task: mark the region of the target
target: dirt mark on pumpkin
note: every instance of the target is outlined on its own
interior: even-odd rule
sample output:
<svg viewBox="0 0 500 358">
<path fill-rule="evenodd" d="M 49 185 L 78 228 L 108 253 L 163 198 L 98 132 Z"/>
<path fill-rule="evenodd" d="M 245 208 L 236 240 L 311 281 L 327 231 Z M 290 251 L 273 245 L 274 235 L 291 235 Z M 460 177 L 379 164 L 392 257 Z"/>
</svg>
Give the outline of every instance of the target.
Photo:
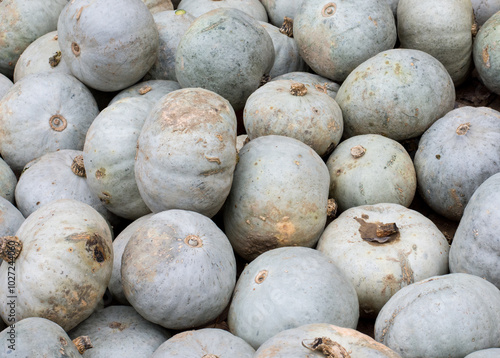
<svg viewBox="0 0 500 358">
<path fill-rule="evenodd" d="M 93 260 L 98 263 L 101 264 L 110 258 L 110 249 L 102 236 L 97 233 L 80 233 L 78 234 L 74 234 L 67 237 L 66 240 L 71 241 L 85 241 L 85 248 L 87 252 L 91 253 Z"/>
</svg>

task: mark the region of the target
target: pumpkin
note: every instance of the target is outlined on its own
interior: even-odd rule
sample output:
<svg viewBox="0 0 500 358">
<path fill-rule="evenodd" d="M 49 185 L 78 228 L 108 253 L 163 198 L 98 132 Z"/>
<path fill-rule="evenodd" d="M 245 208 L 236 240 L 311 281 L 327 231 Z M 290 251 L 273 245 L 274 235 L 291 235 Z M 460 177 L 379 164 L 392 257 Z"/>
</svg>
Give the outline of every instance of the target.
<svg viewBox="0 0 500 358">
<path fill-rule="evenodd" d="M 318 251 L 311 248 L 301 247 L 281 247 L 263 253 L 245 267 L 237 281 L 228 315 L 228 324 L 231 332 L 242 338 L 256 349 L 263 343 L 283 330 L 311 323 L 323 322 L 354 329 L 358 324 L 359 310 L 358 300 L 354 287 L 334 262 Z"/>
<path fill-rule="evenodd" d="M 13 236 L 17 231 L 25 219 L 23 215 L 11 202 L 4 198 L 0 196 L 0 237 L 9 236 Z"/>
<path fill-rule="evenodd" d="M 147 320 L 170 329 L 184 329 L 196 327 L 207 323 L 216 318 L 228 304 L 235 285 L 236 277 L 236 264 L 235 257 L 228 239 L 212 220 L 198 213 L 184 210 L 166 210 L 150 217 L 137 229 L 128 242 L 123 253 L 121 272 L 123 290 L 128 301 Z"/>
<path fill-rule="evenodd" d="M 77 2 L 69 2 L 60 15 L 57 27 L 59 45 L 61 49 L 62 57 L 70 68 L 72 74 L 88 86 L 103 91 L 114 91 L 123 89 L 132 85 L 141 79 L 151 67 L 155 61 L 159 43 L 158 31 L 151 13 L 145 4 L 140 0 L 116 0 L 112 1 L 104 0 L 81 0 Z"/>
<path fill-rule="evenodd" d="M 137 140 L 145 120 L 154 104 L 143 97 L 127 97 L 112 104 L 99 113 L 88 130 L 85 141 L 83 152 L 83 157 L 86 174 L 86 182 L 91 193 L 98 198 L 108 210 L 121 217 L 132 220 L 148 214 L 150 210 L 141 197 L 134 174 L 134 166 Z"/>
<path fill-rule="evenodd" d="M 274 62 L 274 48 L 272 39 L 264 28 L 251 16 L 239 10 L 232 8 L 219 8 L 202 15 L 195 20 L 183 36 L 177 48 L 175 69 L 177 80 L 183 88 L 190 87 L 200 87 L 215 92 L 229 101 L 235 111 L 243 109 L 246 100 L 252 92 L 258 88 L 264 76 L 269 74 Z"/>
<path fill-rule="evenodd" d="M 482 26 L 487 20 L 497 12 L 500 11 L 500 0 L 471 0 L 474 12 L 476 22 L 478 26 Z"/>
<path fill-rule="evenodd" d="M 490 348 L 488 349 L 487 349 L 476 351 L 465 356 L 465 358 L 495 358 L 499 357 L 500 353 L 500 348 Z"/>
<path fill-rule="evenodd" d="M 280 27 L 282 24 L 285 17 L 294 18 L 300 6 L 302 1 L 276 0 L 261 0 L 262 5 L 264 6 L 267 12 L 269 18 L 269 22 L 274 25 Z"/>
<path fill-rule="evenodd" d="M 98 358 L 105 357 L 110 358 L 114 357 L 118 358 L 137 357 L 150 357 L 156 349 L 166 340 L 172 336 L 162 327 L 154 324 L 146 320 L 141 316 L 130 306 L 109 306 L 95 312 L 88 318 L 70 331 L 68 334 L 71 338 L 85 335 L 89 337 L 94 348 L 82 354 L 84 358 Z"/>
<path fill-rule="evenodd" d="M 445 237 L 432 221 L 418 212 L 396 204 L 383 203 L 383 204 L 357 206 L 345 211 L 326 227 L 318 242 L 317 249 L 337 264 L 343 273 L 353 284 L 359 298 L 361 316 L 375 318 L 386 302 L 399 290 L 413 283 L 433 276 L 447 274 L 449 245 Z"/>
<path fill-rule="evenodd" d="M 498 235 L 500 228 L 500 172 L 493 175 L 485 181 L 477 188 L 467 204 L 452 242 L 450 250 L 450 271 L 473 274 L 486 279 L 494 284 L 500 289 L 500 239 Z"/>
<path fill-rule="evenodd" d="M 246 342 L 242 339 L 233 335 L 229 332 L 218 328 L 204 328 L 196 330 L 182 332 L 175 335 L 162 344 L 154 353 L 151 358 L 168 358 L 172 357 L 193 358 L 198 358 L 202 357 L 209 358 L 215 357 L 222 358 L 230 358 L 234 357 L 243 358 L 253 358 L 255 350 Z"/>
<path fill-rule="evenodd" d="M 17 177 L 7 163 L 0 157 L 0 197 L 2 197 L 13 203 L 14 203 L 15 192 L 15 188 L 17 184 Z"/>
<path fill-rule="evenodd" d="M 259 21 L 267 22 L 268 18 L 266 10 L 259 0 L 182 0 L 177 7 L 186 11 L 195 17 L 198 17 L 212 10 L 222 8 L 235 8 L 242 11 Z"/>
<path fill-rule="evenodd" d="M 397 21 L 398 37 L 402 48 L 416 49 L 426 52 L 440 61 L 448 71 L 456 87 L 465 81 L 471 71 L 472 66 L 472 29 L 474 18 L 471 0 L 443 0 L 438 2 L 431 0 L 400 0 L 397 9 Z"/>
<path fill-rule="evenodd" d="M 194 16 L 184 10 L 164 11 L 154 14 L 154 18 L 159 34 L 159 47 L 156 61 L 145 77 L 155 80 L 171 80 L 176 81 L 175 66 L 175 56 L 178 45 L 182 36 L 187 30 L 195 18 Z"/>
<path fill-rule="evenodd" d="M 498 75 L 498 70 L 500 67 L 499 54 L 497 50 L 500 39 L 500 31 L 497 30 L 497 25 L 500 24 L 500 14 L 497 12 L 488 19 L 480 29 L 475 37 L 473 49 L 473 59 L 475 67 L 481 80 L 488 89 L 496 94 L 500 94 L 500 78 Z"/>
<path fill-rule="evenodd" d="M 314 86 L 316 90 L 327 94 L 335 100 L 340 85 L 324 77 L 312 73 L 306 72 L 294 71 L 272 78 L 271 77 L 271 81 L 284 80 L 293 80 L 293 81 Z"/>
<path fill-rule="evenodd" d="M 293 328 L 284 330 L 269 339 L 259 347 L 255 354 L 254 358 L 279 358 L 283 357 L 292 358 L 301 358 L 306 357 L 315 358 L 334 357 L 336 356 L 327 354 L 329 353 L 336 352 L 338 357 L 375 358 L 399 358 L 399 355 L 387 347 L 376 341 L 372 338 L 351 328 L 345 328 L 325 323 L 312 323 Z"/>
<path fill-rule="evenodd" d="M 15 295 L 15 322 L 28 317 L 40 317 L 50 319 L 67 331 L 73 328 L 89 316 L 94 310 L 103 296 L 111 275 L 113 254 L 112 249 L 112 234 L 108 224 L 98 212 L 87 204 L 71 199 L 61 199 L 44 205 L 25 220 L 14 237 L 2 237 L 2 244 L 9 249 L 3 251 L 3 259 L 10 263 L 0 265 L 0 315 L 5 322 L 13 323 L 8 303 L 13 299 L 8 297 Z M 15 287 L 9 287 L 7 276 L 11 266 L 12 261 L 17 272 Z"/>
<path fill-rule="evenodd" d="M 307 144 L 321 156 L 328 155 L 339 142 L 342 136 L 343 128 L 342 112 L 336 101 L 326 94 L 316 90 L 312 85 L 307 85 L 290 80 L 270 81 L 251 94 L 246 103 L 243 114 L 244 125 L 250 140 L 267 135 L 279 135 L 294 138 Z"/>
<path fill-rule="evenodd" d="M 125 89 L 116 94 L 111 100 L 108 105 L 109 106 L 122 99 L 128 97 L 139 97 L 148 100 L 153 106 L 157 102 L 165 95 L 171 92 L 181 88 L 178 82 L 170 80 L 148 80 L 140 82 Z"/>
<path fill-rule="evenodd" d="M 177 208 L 199 212 L 209 217 L 214 216 L 222 206 L 230 191 L 236 160 L 236 116 L 228 101 L 216 93 L 200 88 L 187 88 L 171 92 L 165 96 L 155 105 L 146 119 L 139 136 L 137 153 L 135 161 L 135 177 L 140 194 L 147 206 L 154 212 Z"/>
<path fill-rule="evenodd" d="M 153 15 L 159 12 L 173 10 L 173 5 L 171 1 L 172 0 L 142 0 L 146 5 L 150 11 Z"/>
<path fill-rule="evenodd" d="M 3 158 L 15 173 L 20 173 L 23 167 L 30 161 L 46 153 L 62 149 L 70 149 L 79 150 L 83 149 L 85 135 L 90 125 L 99 112 L 95 99 L 87 88 L 73 76 L 62 73 L 50 73 L 44 72 L 25 77 L 14 84 L 4 97 L 0 101 L 0 152 Z"/>
<path fill-rule="evenodd" d="M 325 164 L 317 153 L 305 144 L 295 139 L 283 136 L 269 135 L 253 139 L 239 151 L 239 161 L 234 174 L 233 184 L 225 205 L 223 216 L 225 231 L 236 252 L 247 261 L 252 260 L 262 253 L 274 248 L 286 246 L 304 246 L 311 247 L 315 245 L 324 228 L 327 217 L 329 174 Z"/>
<path fill-rule="evenodd" d="M 84 352 L 92 348 L 92 343 L 87 336 L 81 336 L 76 338 L 72 341 L 62 327 L 48 319 L 36 317 L 24 318 L 13 326 L 9 326 L 0 332 L 0 339 L 4 342 L 1 346 L 0 354 L 5 357 L 15 358 L 34 357 L 57 357 L 80 358 Z"/>
<path fill-rule="evenodd" d="M 0 101 L 2 98 L 7 92 L 13 84 L 13 83 L 9 78 L 4 75 L 0 73 Z"/>
<path fill-rule="evenodd" d="M 5 0 L 0 3 L 0 41 L 2 44 L 0 48 L 0 73 L 9 77 L 12 77 L 18 58 L 28 45 L 44 34 L 56 30 L 58 18 L 62 10 L 68 1 L 64 0 Z"/>
<path fill-rule="evenodd" d="M 462 216 L 465 206 L 479 185 L 492 175 L 500 172 L 500 113 L 490 108 L 484 107 L 462 107 L 451 111 L 434 123 L 422 136 L 419 142 L 414 161 L 420 193 L 425 202 L 437 213 L 451 220 L 459 221 Z"/>
<path fill-rule="evenodd" d="M 497 347 L 500 340 L 500 290 L 492 284 L 485 280 L 476 276 L 462 273 L 455 273 L 447 275 L 435 276 L 415 283 L 400 290 L 384 305 L 375 322 L 375 339 L 405 357 L 463 357 L 475 351 L 488 348 Z"/>
<path fill-rule="evenodd" d="M 375 134 L 366 134 L 352 137 L 341 142 L 333 151 L 326 162 L 330 176 L 330 197 L 335 199 L 340 212 L 350 208 L 366 204 L 393 203 L 408 207 L 412 203 L 417 187 L 416 175 L 412 159 L 403 146 L 394 140 Z"/>
<path fill-rule="evenodd" d="M 61 56 L 61 52 L 59 47 L 58 40 L 57 31 L 52 31 L 40 37 L 30 44 L 23 52 L 19 58 L 15 66 L 13 78 L 15 82 L 30 74 L 47 71 L 54 72 L 62 72 L 67 74 L 71 74 L 70 70 Z"/>
<path fill-rule="evenodd" d="M 302 2 L 294 18 L 293 31 L 295 39 L 299 47 L 299 52 L 301 56 L 314 72 L 337 82 L 342 82 L 353 69 L 366 60 L 380 52 L 393 48 L 396 42 L 397 34 L 394 16 L 388 4 L 384 1 L 344 0 L 333 2 L 327 2 L 323 0 L 309 0 Z"/>
<path fill-rule="evenodd" d="M 335 98 L 342 110 L 345 125 L 344 134 L 346 138 L 363 134 L 380 134 L 395 140 L 403 140 L 419 136 L 434 122 L 453 109 L 456 97 L 453 82 L 443 65 L 433 57 L 422 51 L 409 49 L 395 49 L 382 52 L 367 60 L 355 68 L 341 85 Z"/>
</svg>

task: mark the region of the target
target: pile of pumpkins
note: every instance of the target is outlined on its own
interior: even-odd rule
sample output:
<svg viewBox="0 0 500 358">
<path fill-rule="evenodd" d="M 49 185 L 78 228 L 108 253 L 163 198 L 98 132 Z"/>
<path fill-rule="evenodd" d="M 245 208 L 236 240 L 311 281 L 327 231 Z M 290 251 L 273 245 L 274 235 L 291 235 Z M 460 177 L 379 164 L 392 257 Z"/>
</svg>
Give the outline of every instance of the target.
<svg viewBox="0 0 500 358">
<path fill-rule="evenodd" d="M 3 261 L 0 267 L 0 357 L 257 357 L 500 357 L 500 113 L 488 103 L 460 102 L 457 94 L 474 84 L 475 94 L 500 95 L 500 0 L 439 0 L 0 0 L 0 255 Z M 452 233 L 444 231 L 439 222 L 452 226 Z"/>
</svg>

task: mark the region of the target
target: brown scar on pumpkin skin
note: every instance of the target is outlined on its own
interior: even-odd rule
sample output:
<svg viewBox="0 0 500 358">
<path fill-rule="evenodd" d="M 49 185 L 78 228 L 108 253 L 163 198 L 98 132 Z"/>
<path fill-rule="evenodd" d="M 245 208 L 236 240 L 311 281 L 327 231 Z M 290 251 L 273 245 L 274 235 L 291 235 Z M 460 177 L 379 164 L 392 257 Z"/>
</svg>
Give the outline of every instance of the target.
<svg viewBox="0 0 500 358">
<path fill-rule="evenodd" d="M 100 264 L 107 260 L 110 256 L 109 248 L 108 246 L 100 235 L 96 233 L 91 234 L 87 233 L 72 234 L 65 239 L 75 241 L 85 241 L 86 251 L 91 253 L 94 260 Z"/>
<path fill-rule="evenodd" d="M 124 324 L 116 321 L 109 323 L 108 327 L 112 329 L 119 329 L 117 330 L 122 331 L 126 329 L 131 325 L 129 324 Z"/>
<path fill-rule="evenodd" d="M 488 50 L 488 46 L 486 46 L 482 51 L 482 59 L 484 63 L 485 67 L 490 68 L 491 64 L 490 63 L 490 58 Z"/>
</svg>

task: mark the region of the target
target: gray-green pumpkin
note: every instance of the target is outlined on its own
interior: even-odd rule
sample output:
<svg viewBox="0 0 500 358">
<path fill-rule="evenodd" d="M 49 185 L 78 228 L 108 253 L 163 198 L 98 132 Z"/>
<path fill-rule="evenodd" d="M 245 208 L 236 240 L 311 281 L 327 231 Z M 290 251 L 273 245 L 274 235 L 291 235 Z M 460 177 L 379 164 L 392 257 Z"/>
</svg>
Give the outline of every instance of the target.
<svg viewBox="0 0 500 358">
<path fill-rule="evenodd" d="M 498 234 L 500 231 L 500 172 L 493 175 L 485 181 L 477 188 L 466 206 L 458 227 L 453 239 L 450 251 L 450 272 L 458 272 L 467 273 L 479 276 L 486 279 L 496 285 L 500 290 L 500 238 Z"/>
<path fill-rule="evenodd" d="M 255 91 L 246 102 L 243 114 L 244 125 L 250 140 L 267 135 L 279 135 L 294 138 L 307 144 L 321 156 L 330 154 L 340 141 L 343 131 L 343 122 L 341 109 L 334 99 L 322 92 L 316 90 L 314 86 L 288 80 L 270 81 Z"/>
<path fill-rule="evenodd" d="M 472 352 L 483 349 L 497 347 L 500 341 L 500 290 L 491 283 L 477 276 L 461 273 L 456 273 L 447 275 L 431 277 L 408 286 L 399 291 L 384 305 L 375 322 L 375 339 L 405 357 L 433 357 L 437 358 L 458 357 L 463 357 Z"/>
<path fill-rule="evenodd" d="M 478 187 L 492 175 L 500 172 L 500 112 L 487 107 L 461 107 L 450 112 L 433 124 L 421 137 L 414 160 L 419 191 L 425 202 L 437 213 L 452 220 L 459 221 L 470 198 Z"/>
<path fill-rule="evenodd" d="M 88 336 L 94 348 L 85 352 L 82 356 L 84 358 L 119 358 L 150 357 L 157 348 L 172 335 L 162 327 L 149 322 L 136 312 L 133 307 L 127 306 L 109 306 L 103 309 L 95 311 L 92 315 L 68 333 L 70 337 L 74 338 L 84 335 Z"/>
<path fill-rule="evenodd" d="M 216 318 L 228 305 L 236 280 L 236 262 L 232 248 L 226 236 L 212 220 L 196 212 L 183 210 L 167 210 L 150 217 L 137 229 L 128 242 L 123 253 L 121 271 L 123 290 L 128 301 L 143 317 L 152 322 L 171 329 L 184 329 L 197 327 L 207 323 Z"/>
<path fill-rule="evenodd" d="M 292 1 L 288 0 L 261 0 L 261 2 L 264 6 L 267 12 L 269 18 L 269 22 L 275 26 L 280 27 L 283 22 L 285 17 L 294 18 L 303 0 Z"/>
<path fill-rule="evenodd" d="M 498 74 L 500 69 L 500 54 L 499 50 L 500 38 L 500 29 L 498 26 L 500 23 L 500 13 L 497 12 L 488 19 L 480 29 L 475 38 L 473 48 L 473 61 L 480 78 L 486 87 L 491 91 L 500 94 L 500 78 Z"/>
<path fill-rule="evenodd" d="M 283 330 L 312 323 L 323 322 L 354 329 L 358 324 L 359 308 L 356 292 L 352 284 L 332 260 L 315 249 L 303 247 L 282 247 L 265 252 L 245 267 L 237 282 L 228 314 L 228 323 L 231 332 L 245 340 L 256 349 L 263 343 Z"/>
<path fill-rule="evenodd" d="M 270 135 L 253 139 L 239 151 L 239 161 L 235 171 L 233 184 L 225 206 L 223 216 L 226 233 L 236 252 L 246 260 L 251 260 L 264 252 L 274 248 L 285 246 L 314 246 L 322 233 L 327 217 L 329 176 L 327 168 L 319 155 L 311 148 L 296 139 L 282 136 Z"/>
<path fill-rule="evenodd" d="M 236 111 L 243 108 L 246 100 L 259 86 L 264 75 L 269 74 L 274 62 L 274 48 L 272 39 L 264 28 L 251 16 L 239 10 L 232 8 L 219 8 L 202 15 L 195 20 L 181 39 L 176 51 L 176 77 L 182 87 L 199 87 L 210 90 L 220 95 L 228 100 Z"/>
<path fill-rule="evenodd" d="M 196 17 L 198 17 L 210 11 L 221 8 L 234 8 L 244 12 L 258 21 L 268 22 L 268 18 L 266 10 L 259 0 L 182 0 L 177 7 L 186 11 Z"/>
<path fill-rule="evenodd" d="M 142 0 L 80 0 L 76 2 L 69 2 L 60 15 L 57 26 L 59 44 L 63 58 L 70 69 L 72 74 L 88 86 L 101 91 L 113 91 L 120 90 L 132 85 L 141 79 L 151 67 L 155 61 L 159 43 L 158 31 L 151 13 Z"/>
<path fill-rule="evenodd" d="M 395 20 L 391 9 L 385 1 L 345 0 L 330 2 L 323 0 L 310 0 L 303 1 L 294 18 L 293 32 L 294 38 L 299 46 L 299 53 L 306 63 L 318 74 L 334 81 L 342 82 L 354 68 L 371 57 L 382 51 L 392 49 L 395 45 L 397 36 Z"/>
<path fill-rule="evenodd" d="M 455 89 L 452 79 L 442 64 L 433 57 L 423 51 L 408 49 L 395 49 L 382 52 L 362 63 L 353 70 L 342 84 L 335 98 L 342 110 L 345 126 L 343 135 L 347 138 L 355 135 L 366 134 L 380 134 L 395 140 L 403 140 L 419 136 L 435 121 L 453 109 L 455 101 Z"/>
<path fill-rule="evenodd" d="M 398 36 L 402 48 L 416 49 L 426 52 L 440 61 L 448 71 L 455 85 L 463 83 L 471 71 L 472 63 L 472 28 L 474 21 L 473 9 L 471 0 L 400 0 L 397 9 L 397 22 Z"/>
<path fill-rule="evenodd" d="M 8 200 L 13 203 L 14 203 L 15 192 L 15 188 L 17 184 L 17 177 L 7 163 L 0 157 L 0 196 Z"/>
<path fill-rule="evenodd" d="M 184 358 L 215 358 L 231 358 L 235 357 L 242 358 L 253 358 L 255 351 L 247 342 L 225 330 L 214 328 L 206 328 L 198 330 L 186 331 L 182 332 L 175 335 L 160 346 L 150 358 L 171 358 L 175 357 Z"/>
<path fill-rule="evenodd" d="M 236 116 L 228 101 L 216 93 L 200 88 L 185 88 L 170 93 L 157 102 L 146 119 L 138 139 L 138 148 L 135 160 L 135 175 L 138 188 L 142 198 L 151 211 L 156 212 L 171 209 L 193 210 L 212 218 L 219 210 L 230 192 L 236 160 Z"/>
<path fill-rule="evenodd" d="M 317 249 L 335 262 L 344 274 L 353 284 L 358 295 L 361 315 L 374 318 L 389 299 L 401 289 L 413 283 L 432 276 L 447 274 L 449 245 L 445 237 L 433 222 L 418 212 L 396 204 L 381 203 L 383 204 L 357 206 L 345 211 L 326 227 L 318 242 Z"/>
<path fill-rule="evenodd" d="M 396 141 L 376 134 L 366 134 L 352 137 L 341 142 L 333 151 L 326 162 L 330 175 L 330 197 L 335 199 L 340 211 L 361 205 L 384 203 L 393 203 L 409 207 L 414 197 L 417 186 L 416 175 L 413 162 L 404 147 Z"/>
</svg>

